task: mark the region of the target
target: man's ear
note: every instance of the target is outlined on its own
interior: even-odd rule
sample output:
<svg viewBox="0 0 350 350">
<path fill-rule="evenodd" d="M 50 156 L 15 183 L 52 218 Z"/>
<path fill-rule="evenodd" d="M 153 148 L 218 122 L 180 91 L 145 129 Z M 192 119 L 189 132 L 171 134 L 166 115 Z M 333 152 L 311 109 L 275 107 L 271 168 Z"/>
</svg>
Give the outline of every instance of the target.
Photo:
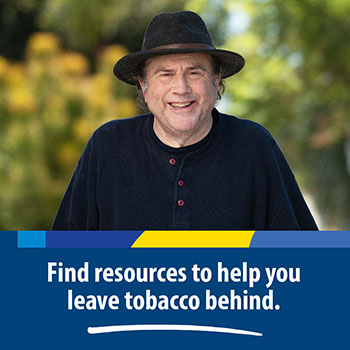
<svg viewBox="0 0 350 350">
<path fill-rule="evenodd" d="M 216 76 L 216 78 L 215 85 L 218 90 L 220 84 L 221 78 L 221 72 L 219 72 Z"/>
<path fill-rule="evenodd" d="M 138 77 L 138 82 L 144 96 L 145 92 L 145 89 L 146 85 L 145 81 L 142 77 Z"/>
</svg>

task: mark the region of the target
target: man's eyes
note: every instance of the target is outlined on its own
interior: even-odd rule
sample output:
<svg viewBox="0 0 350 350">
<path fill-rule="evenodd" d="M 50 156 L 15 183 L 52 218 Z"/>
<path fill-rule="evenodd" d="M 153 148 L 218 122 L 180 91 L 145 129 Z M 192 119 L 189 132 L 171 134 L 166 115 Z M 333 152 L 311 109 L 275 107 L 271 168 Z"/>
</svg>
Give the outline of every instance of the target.
<svg viewBox="0 0 350 350">
<path fill-rule="evenodd" d="M 189 70 L 191 71 L 186 72 L 186 76 L 190 78 L 195 78 L 203 76 L 203 74 L 204 74 L 202 70 Z M 161 78 L 171 78 L 175 76 L 177 74 L 173 72 L 161 72 L 157 75 Z"/>
<path fill-rule="evenodd" d="M 189 73 L 190 76 L 194 78 L 201 77 L 205 74 L 203 70 L 199 69 L 195 69 L 197 70 L 191 70 Z"/>
</svg>

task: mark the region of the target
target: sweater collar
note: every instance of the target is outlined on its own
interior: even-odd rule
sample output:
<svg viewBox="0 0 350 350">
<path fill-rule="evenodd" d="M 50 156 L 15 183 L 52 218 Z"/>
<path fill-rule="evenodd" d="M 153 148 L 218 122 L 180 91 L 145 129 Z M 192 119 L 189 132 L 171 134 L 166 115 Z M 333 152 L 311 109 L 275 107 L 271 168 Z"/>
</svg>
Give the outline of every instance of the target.
<svg viewBox="0 0 350 350">
<path fill-rule="evenodd" d="M 218 125 L 218 120 L 219 112 L 214 108 L 212 112 L 213 122 L 212 126 L 209 132 L 203 139 L 196 143 L 188 146 L 177 148 L 172 147 L 165 144 L 158 138 L 154 131 L 153 126 L 154 116 L 150 113 L 146 125 L 146 133 L 147 139 L 151 144 L 167 153 L 174 154 L 184 155 L 198 156 L 202 155 L 213 141 L 217 133 Z"/>
</svg>

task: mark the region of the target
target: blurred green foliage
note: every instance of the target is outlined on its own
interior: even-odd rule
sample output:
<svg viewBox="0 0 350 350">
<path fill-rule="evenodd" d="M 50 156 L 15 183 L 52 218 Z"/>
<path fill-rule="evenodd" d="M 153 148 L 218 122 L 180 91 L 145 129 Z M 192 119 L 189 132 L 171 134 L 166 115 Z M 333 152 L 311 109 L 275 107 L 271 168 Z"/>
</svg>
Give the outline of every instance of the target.
<svg viewBox="0 0 350 350">
<path fill-rule="evenodd" d="M 350 2 L 346 0 L 327 1 L 323 0 L 288 1 L 276 0 L 251 0 L 243 2 L 233 1 L 225 1 L 227 8 L 237 11 L 250 19 L 248 28 L 242 33 L 231 37 L 225 46 L 235 50 L 239 50 L 247 60 L 247 65 L 240 75 L 228 85 L 228 94 L 231 102 L 229 108 L 239 115 L 261 122 L 276 138 L 287 157 L 302 187 L 310 193 L 315 201 L 321 216 L 322 226 L 331 229 L 350 228 L 350 149 L 346 146 L 350 141 L 350 66 L 347 59 L 350 55 L 350 47 L 347 43 L 347 37 L 350 30 Z"/>
<path fill-rule="evenodd" d="M 92 52 L 102 44 L 113 41 L 125 44 L 130 51 L 138 51 L 142 42 L 144 30 L 148 23 L 149 19 L 159 12 L 182 10 L 185 0 L 171 1 L 173 0 L 150 0 L 146 1 L 132 0 L 125 1 L 115 0 L 59 0 L 46 0 L 39 18 L 41 24 L 44 28 L 53 29 L 61 34 L 68 46 L 88 53 Z"/>
<path fill-rule="evenodd" d="M 125 88 L 123 83 L 117 81 L 111 73 L 115 60 L 128 53 L 124 47 L 116 45 L 110 45 L 101 50 L 97 59 L 96 71 L 91 75 L 88 60 L 79 53 L 62 50 L 58 37 L 50 33 L 38 33 L 31 36 L 27 47 L 25 63 L 12 63 L 3 58 L 0 59 L 0 92 L 2 97 L 0 103 L 0 182 L 3 189 L 0 193 L 0 224 L 2 229 L 16 229 L 20 228 L 33 229 L 49 229 L 60 201 L 72 172 L 86 142 L 92 133 L 100 124 L 114 118 L 121 118 L 134 115 L 138 113 L 134 100 L 133 90 Z"/>
<path fill-rule="evenodd" d="M 278 141 L 293 169 L 299 182 L 314 198 L 323 219 L 323 228 L 350 229 L 350 176 L 345 163 L 350 151 L 349 101 L 349 66 L 345 57 L 350 57 L 350 47 L 345 38 L 350 29 L 348 17 L 350 5 L 348 0 L 325 1 L 321 0 L 290 1 L 274 0 L 198 0 L 180 1 L 132 0 L 127 2 L 118 0 L 15 0 L 7 3 L 0 0 L 0 28 L 5 35 L 0 40 L 0 182 L 0 230 L 37 229 L 50 229 L 57 209 L 79 156 L 92 132 L 102 123 L 111 119 L 133 116 L 139 112 L 135 103 L 135 90 L 113 78 L 112 68 L 117 59 L 130 51 L 136 51 L 140 48 L 145 27 L 152 16 L 159 12 L 185 9 L 199 12 L 205 20 L 217 46 L 239 52 L 246 58 L 247 64 L 243 71 L 226 82 L 226 94 L 220 108 L 231 114 L 258 121 L 266 127 Z"/>
</svg>

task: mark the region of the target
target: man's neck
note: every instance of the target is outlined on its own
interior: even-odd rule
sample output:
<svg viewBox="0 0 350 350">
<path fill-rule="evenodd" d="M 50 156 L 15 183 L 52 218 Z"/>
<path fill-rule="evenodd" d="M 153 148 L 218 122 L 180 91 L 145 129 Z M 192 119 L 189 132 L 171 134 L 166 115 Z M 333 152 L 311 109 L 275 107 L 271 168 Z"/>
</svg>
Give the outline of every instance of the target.
<svg viewBox="0 0 350 350">
<path fill-rule="evenodd" d="M 213 121 L 211 117 L 208 121 L 209 122 L 194 134 L 193 131 L 183 132 L 168 131 L 161 128 L 157 127 L 157 123 L 154 123 L 153 128 L 156 135 L 159 139 L 161 141 L 166 145 L 175 148 L 179 148 L 189 146 L 194 144 L 200 141 L 206 137 L 210 131 L 212 127 Z"/>
</svg>

